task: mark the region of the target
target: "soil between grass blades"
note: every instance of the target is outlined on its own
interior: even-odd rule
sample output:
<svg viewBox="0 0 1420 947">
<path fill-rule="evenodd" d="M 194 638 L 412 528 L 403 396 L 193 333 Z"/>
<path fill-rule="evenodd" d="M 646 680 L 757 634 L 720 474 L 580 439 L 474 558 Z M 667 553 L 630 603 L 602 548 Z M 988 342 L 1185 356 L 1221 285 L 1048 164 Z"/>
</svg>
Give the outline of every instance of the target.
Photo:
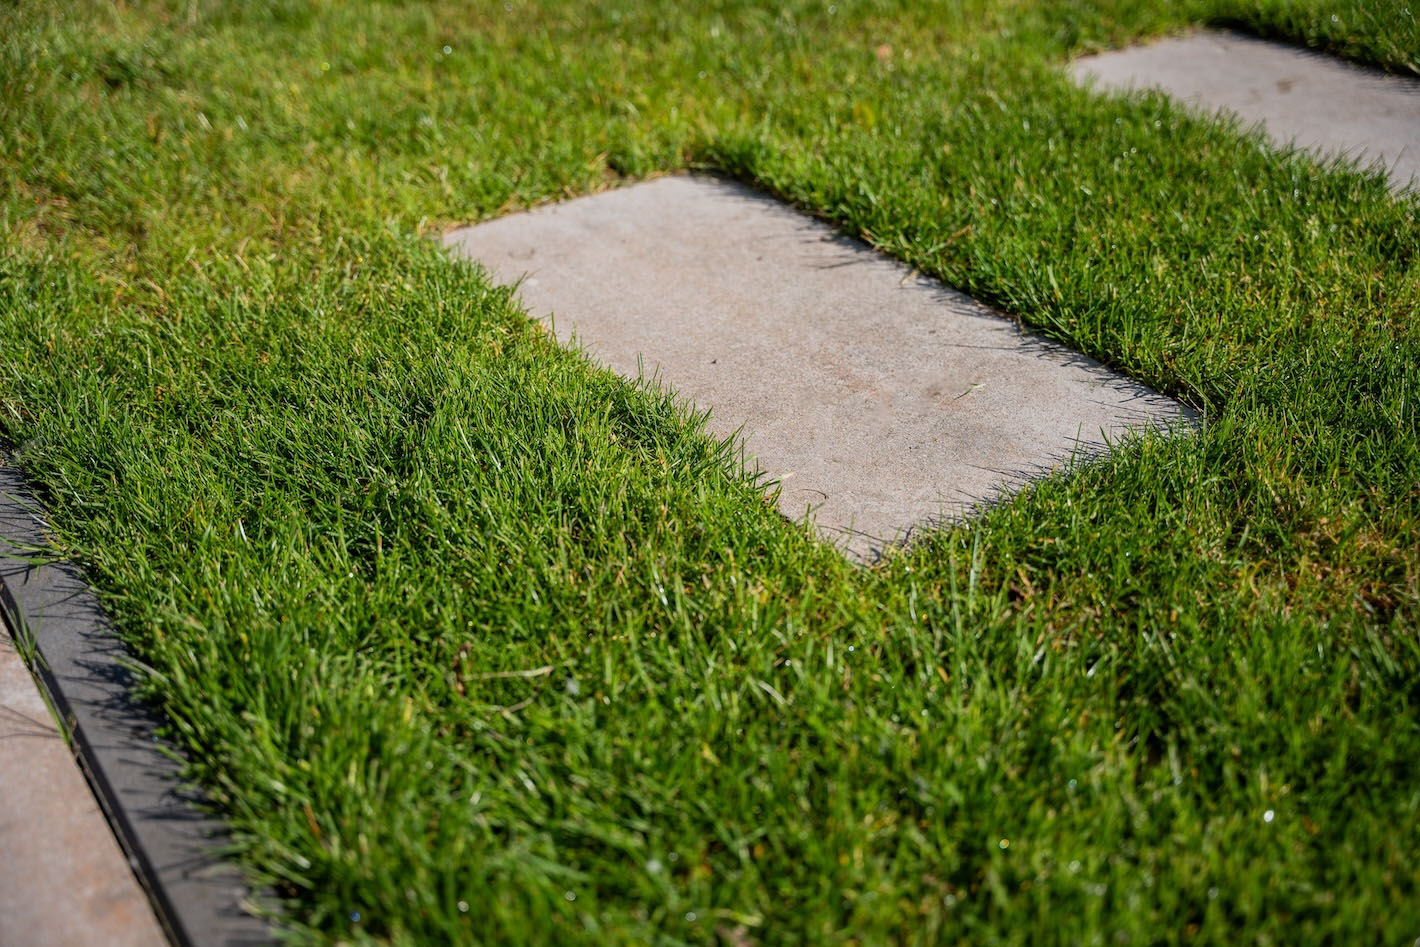
<svg viewBox="0 0 1420 947">
<path fill-rule="evenodd" d="M 294 935 L 315 942 L 999 939 L 1403 940 L 1417 930 L 1417 610 L 1417 218 L 1380 175 L 1324 169 L 1152 97 L 1103 101 L 1070 86 L 1061 68 L 1069 55 L 1221 17 L 1412 69 L 1420 42 L 1401 5 L 1200 4 L 1151 13 L 1130 4 L 798 4 L 768 13 L 743 5 L 248 6 L 24 7 L 4 11 L 0 103 L 0 432 L 134 646 L 200 777 L 239 833 L 242 863 L 289 894 Z M 419 231 L 694 164 L 763 186 L 1207 415 L 1198 438 L 1145 442 L 866 572 L 779 519 L 693 420 L 553 346 L 498 291 L 446 259 Z"/>
</svg>

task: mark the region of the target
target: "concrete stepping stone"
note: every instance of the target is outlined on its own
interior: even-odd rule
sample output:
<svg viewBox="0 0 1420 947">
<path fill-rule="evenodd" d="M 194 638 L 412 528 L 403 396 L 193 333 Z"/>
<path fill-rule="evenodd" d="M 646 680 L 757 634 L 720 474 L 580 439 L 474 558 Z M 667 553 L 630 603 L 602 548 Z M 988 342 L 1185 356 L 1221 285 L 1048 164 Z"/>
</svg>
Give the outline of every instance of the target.
<svg viewBox="0 0 1420 947">
<path fill-rule="evenodd" d="M 1128 429 L 1192 422 L 1193 412 L 1076 353 L 1023 332 L 1008 319 L 780 202 L 732 182 L 679 175 L 538 209 L 450 232 L 445 244 L 484 264 L 499 282 L 521 281 L 522 300 L 536 316 L 552 315 L 556 334 L 628 378 L 649 374 L 710 413 L 709 430 L 723 437 L 740 431 L 754 464 L 782 485 L 779 509 L 791 518 L 813 511 L 818 528 L 853 556 L 866 559 L 918 526 L 956 515 L 1077 457 L 1095 454 Z"/>
<path fill-rule="evenodd" d="M 12 639 L 4 621 L 0 619 L 0 944 L 58 947 L 99 943 L 116 947 L 154 947 L 167 943 L 148 901 Z"/>
<path fill-rule="evenodd" d="M 1393 188 L 1402 189 L 1420 174 L 1420 80 L 1388 75 L 1307 50 L 1229 32 L 1201 31 L 1192 34 L 1080 59 L 1069 66 L 1074 80 L 1108 90 L 1156 89 L 1209 110 L 1227 109 L 1247 122 L 1261 122 L 1275 142 L 1294 142 L 1328 156 L 1339 152 L 1365 165 L 1379 159 L 1387 166 Z"/>
</svg>

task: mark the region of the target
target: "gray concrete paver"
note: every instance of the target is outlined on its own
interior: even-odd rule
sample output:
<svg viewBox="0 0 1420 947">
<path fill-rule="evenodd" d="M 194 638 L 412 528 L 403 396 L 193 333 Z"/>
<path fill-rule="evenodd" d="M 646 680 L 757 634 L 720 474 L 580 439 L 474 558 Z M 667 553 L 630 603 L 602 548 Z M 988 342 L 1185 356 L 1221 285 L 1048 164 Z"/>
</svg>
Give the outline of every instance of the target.
<svg viewBox="0 0 1420 947">
<path fill-rule="evenodd" d="M 166 943 L 152 909 L 7 628 L 0 619 L 0 947 L 147 947 Z"/>
<path fill-rule="evenodd" d="M 956 515 L 1069 461 L 1074 454 L 1092 455 L 1128 429 L 1192 422 L 1192 412 L 1081 355 L 1026 333 L 998 314 L 774 199 L 732 182 L 678 175 L 495 220 L 445 235 L 448 246 L 485 264 L 500 282 L 520 279 L 522 299 L 536 316 L 554 315 L 555 334 L 625 376 L 636 377 L 640 365 L 710 414 L 710 430 L 724 437 L 743 427 L 747 451 L 762 470 L 782 483 L 781 511 L 796 518 L 812 507 L 820 531 L 860 559 L 927 522 Z"/>
<path fill-rule="evenodd" d="M 1208 110 L 1228 109 L 1248 123 L 1261 122 L 1275 142 L 1291 142 L 1325 155 L 1342 154 L 1364 165 L 1379 159 L 1386 165 L 1394 188 L 1401 189 L 1420 174 L 1420 80 L 1377 72 L 1301 48 L 1229 32 L 1205 30 L 1138 46 L 1081 58 L 1070 65 L 1071 75 L 1078 81 L 1111 91 L 1154 88 Z"/>
</svg>

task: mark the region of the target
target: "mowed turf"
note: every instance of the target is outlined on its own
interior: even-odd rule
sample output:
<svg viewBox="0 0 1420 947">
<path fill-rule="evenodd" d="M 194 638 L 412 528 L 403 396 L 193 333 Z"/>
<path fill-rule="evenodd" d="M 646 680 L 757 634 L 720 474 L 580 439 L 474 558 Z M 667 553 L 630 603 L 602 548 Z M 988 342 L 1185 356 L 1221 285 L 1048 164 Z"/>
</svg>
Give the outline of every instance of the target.
<svg viewBox="0 0 1420 947">
<path fill-rule="evenodd" d="M 1420 30 L 1404 2 L 970 3 L 446 3 L 20 4 L 0 10 L 0 440 L 38 487 L 67 554 L 83 562 L 211 798 L 237 831 L 236 859 L 287 898 L 284 923 L 299 942 L 1159 942 L 1409 942 L 1420 935 L 1420 434 L 1420 223 L 1414 196 L 1389 194 L 1383 173 L 1322 166 L 1223 121 L 1193 117 L 1161 97 L 1097 98 L 1064 78 L 1067 57 L 1201 22 L 1240 23 L 1406 72 L 1420 68 Z M 1206 414 L 1196 436 L 1140 439 L 865 570 L 784 519 L 687 411 L 558 347 L 475 269 L 448 259 L 431 239 L 442 227 L 685 167 L 720 171 L 792 201 Z"/>
</svg>

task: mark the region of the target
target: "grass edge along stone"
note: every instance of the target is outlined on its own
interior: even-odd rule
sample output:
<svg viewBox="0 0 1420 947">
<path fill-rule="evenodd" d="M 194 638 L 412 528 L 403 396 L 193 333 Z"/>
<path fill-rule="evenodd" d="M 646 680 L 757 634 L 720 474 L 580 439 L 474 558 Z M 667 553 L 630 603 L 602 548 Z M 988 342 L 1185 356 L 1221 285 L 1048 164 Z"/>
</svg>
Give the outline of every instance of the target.
<svg viewBox="0 0 1420 947">
<path fill-rule="evenodd" d="M 10 62 L 1 205 L 16 223 L 0 265 L 0 428 L 121 632 L 155 672 L 148 686 L 234 826 L 245 865 L 278 881 L 299 931 L 313 942 L 709 942 L 721 923 L 767 940 L 1019 939 L 1408 942 L 1416 931 L 1417 587 L 1415 213 L 1374 176 L 1322 165 L 1158 96 L 1092 96 L 1067 82 L 1063 64 L 1079 49 L 1124 44 L 1242 4 L 905 3 L 667 4 L 313 4 L 172 5 L 24 4 L 0 11 Z M 1051 479 L 868 570 L 855 568 L 724 475 L 686 418 L 553 344 L 473 273 L 420 239 L 421 221 L 470 220 L 694 163 L 730 171 L 1209 415 L 1198 437 L 1159 439 Z M 1355 36 L 1357 3 L 1268 1 L 1263 16 Z M 1373 41 L 1412 62 L 1416 31 Z"/>
<path fill-rule="evenodd" d="M 1227 110 L 1248 123 L 1261 122 L 1275 143 L 1310 148 L 1327 161 L 1344 161 L 1365 167 L 1382 164 L 1396 192 L 1412 188 L 1420 177 L 1420 78 L 1384 73 L 1303 48 L 1230 31 L 1194 30 L 1182 35 L 1162 38 L 1140 45 L 1078 58 L 1068 66 L 1073 79 L 1101 91 L 1126 92 L 1156 89 L 1206 111 Z"/>
<path fill-rule="evenodd" d="M 254 897 L 237 868 L 223 857 L 225 827 L 204 811 L 202 797 L 181 780 L 182 764 L 159 738 L 160 717 L 136 696 L 132 656 L 111 630 L 93 593 L 71 563 L 52 560 L 42 513 L 17 469 L 0 461 L 0 604 L 6 624 L 32 640 L 35 677 L 68 727 L 70 742 L 108 822 L 171 941 L 178 946 L 252 947 L 273 942 L 277 934 L 267 919 L 252 912 Z"/>
<path fill-rule="evenodd" d="M 4 608 L 0 608 L 0 853 L 0 943 L 42 947 L 67 947 L 72 944 L 104 943 L 113 947 L 150 947 L 164 938 L 148 897 L 112 832 L 68 743 L 46 693 L 27 663 L 28 644 L 11 635 Z"/>
<path fill-rule="evenodd" d="M 490 269 L 497 280 L 515 285 L 535 316 L 551 319 L 556 335 L 631 380 L 649 377 L 708 414 L 708 429 L 719 437 L 742 438 L 749 461 L 774 487 L 779 508 L 787 517 L 812 519 L 823 536 L 863 562 L 925 528 L 967 515 L 1052 471 L 1101 456 L 1115 441 L 1150 431 L 1168 435 L 1194 429 L 1199 414 L 1067 348 L 1020 329 L 1019 324 L 782 202 L 734 181 L 697 175 L 674 175 L 535 209 L 449 232 L 444 245 Z"/>
</svg>

